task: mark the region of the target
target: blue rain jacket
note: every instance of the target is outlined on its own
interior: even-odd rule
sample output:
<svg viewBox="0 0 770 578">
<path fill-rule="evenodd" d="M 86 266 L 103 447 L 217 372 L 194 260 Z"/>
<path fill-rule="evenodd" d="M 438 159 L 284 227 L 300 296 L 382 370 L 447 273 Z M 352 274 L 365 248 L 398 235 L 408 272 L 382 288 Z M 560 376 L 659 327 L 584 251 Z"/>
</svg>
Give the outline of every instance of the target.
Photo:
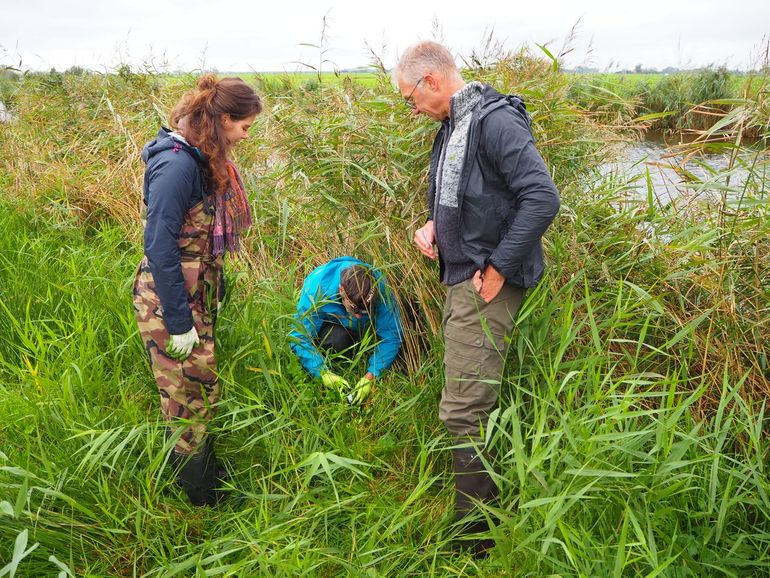
<svg viewBox="0 0 770 578">
<path fill-rule="evenodd" d="M 372 322 L 378 342 L 369 360 L 368 370 L 376 377 L 391 366 L 398 354 L 403 338 L 403 332 L 395 298 L 383 275 L 371 266 L 354 257 L 342 256 L 314 269 L 304 281 L 295 317 L 295 328 L 290 334 L 292 351 L 298 356 L 303 367 L 316 378 L 326 369 L 325 360 L 317 348 L 315 341 L 324 322 L 336 323 L 362 335 Z M 372 269 L 378 288 L 378 296 L 373 313 L 373 318 L 365 314 L 359 320 L 348 313 L 342 304 L 339 289 L 342 270 L 355 265 L 363 265 Z"/>
</svg>

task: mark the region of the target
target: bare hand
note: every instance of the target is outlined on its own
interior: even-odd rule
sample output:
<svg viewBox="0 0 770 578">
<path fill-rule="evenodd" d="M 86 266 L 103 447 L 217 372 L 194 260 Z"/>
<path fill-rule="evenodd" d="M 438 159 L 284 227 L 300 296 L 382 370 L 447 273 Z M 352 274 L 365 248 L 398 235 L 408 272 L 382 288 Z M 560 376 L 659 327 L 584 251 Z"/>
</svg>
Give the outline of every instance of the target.
<svg viewBox="0 0 770 578">
<path fill-rule="evenodd" d="M 435 244 L 434 224 L 433 221 L 428 221 L 425 225 L 417 230 L 414 235 L 414 242 L 422 254 L 431 259 L 437 259 L 437 254 L 434 246 Z"/>
<path fill-rule="evenodd" d="M 479 270 L 476 271 L 472 280 L 474 287 L 484 301 L 487 303 L 491 302 L 500 292 L 505 282 L 505 278 L 491 265 L 487 265 L 483 273 Z"/>
</svg>

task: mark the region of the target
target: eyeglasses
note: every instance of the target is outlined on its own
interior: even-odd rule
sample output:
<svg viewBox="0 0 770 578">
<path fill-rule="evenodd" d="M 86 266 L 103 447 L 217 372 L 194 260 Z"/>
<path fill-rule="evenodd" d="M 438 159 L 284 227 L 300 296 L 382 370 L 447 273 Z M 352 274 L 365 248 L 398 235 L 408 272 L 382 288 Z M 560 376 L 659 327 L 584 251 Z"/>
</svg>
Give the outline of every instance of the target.
<svg viewBox="0 0 770 578">
<path fill-rule="evenodd" d="M 355 315 L 362 315 L 366 313 L 365 309 L 355 304 L 347 297 L 343 297 L 343 306 L 350 314 Z"/>
<path fill-rule="evenodd" d="M 423 81 L 424 77 L 421 77 L 416 83 L 413 88 L 409 95 L 405 99 L 404 97 L 404 102 L 409 109 L 415 110 L 416 106 L 413 100 L 413 95 L 415 91 L 422 81 Z"/>
<path fill-rule="evenodd" d="M 362 315 L 366 313 L 365 308 L 354 303 L 348 296 L 342 286 L 340 286 L 340 295 L 341 293 L 343 307 L 352 315 Z"/>
<path fill-rule="evenodd" d="M 374 301 L 376 289 L 376 285 L 372 284 L 368 294 L 364 298 L 364 302 L 360 305 L 353 302 L 347 294 L 343 286 L 341 284 L 339 288 L 340 295 L 342 298 L 342 304 L 348 313 L 355 315 L 367 315 L 371 314 L 372 305 Z"/>
</svg>

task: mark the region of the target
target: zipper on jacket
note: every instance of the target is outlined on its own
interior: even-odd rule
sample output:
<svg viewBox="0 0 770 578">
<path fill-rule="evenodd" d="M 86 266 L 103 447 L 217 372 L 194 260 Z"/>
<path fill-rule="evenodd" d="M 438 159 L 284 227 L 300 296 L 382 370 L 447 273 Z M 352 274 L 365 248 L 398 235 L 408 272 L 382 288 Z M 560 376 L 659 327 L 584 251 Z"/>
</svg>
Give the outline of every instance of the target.
<svg viewBox="0 0 770 578">
<path fill-rule="evenodd" d="M 440 203 L 441 191 L 441 186 L 443 167 L 445 159 L 445 155 L 449 140 L 451 136 L 451 120 L 446 120 L 442 122 L 444 129 L 444 136 L 440 152 L 436 169 L 435 181 L 436 193 L 434 200 L 433 212 L 434 220 L 438 212 L 438 208 Z M 437 234 L 434 226 L 434 234 L 437 240 Z"/>
<path fill-rule="evenodd" d="M 470 121 L 463 162 L 463 167 L 461 177 L 458 188 L 458 219 L 460 214 L 464 198 L 470 171 L 469 159 L 474 158 L 478 148 L 478 124 L 480 119 L 473 117 L 478 116 L 477 111 L 474 110 Z M 473 151 L 471 155 L 471 148 Z"/>
</svg>

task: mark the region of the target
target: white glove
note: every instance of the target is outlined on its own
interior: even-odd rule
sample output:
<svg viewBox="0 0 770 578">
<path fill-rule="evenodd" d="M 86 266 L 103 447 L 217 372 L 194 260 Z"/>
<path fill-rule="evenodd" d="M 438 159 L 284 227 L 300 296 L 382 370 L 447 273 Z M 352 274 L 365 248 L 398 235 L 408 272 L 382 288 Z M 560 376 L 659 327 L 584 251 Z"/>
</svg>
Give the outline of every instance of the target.
<svg viewBox="0 0 770 578">
<path fill-rule="evenodd" d="M 171 335 L 166 348 L 166 352 L 169 357 L 181 361 L 185 360 L 190 354 L 193 348 L 198 346 L 200 342 L 197 332 L 194 326 L 188 332 L 181 334 Z"/>
</svg>

